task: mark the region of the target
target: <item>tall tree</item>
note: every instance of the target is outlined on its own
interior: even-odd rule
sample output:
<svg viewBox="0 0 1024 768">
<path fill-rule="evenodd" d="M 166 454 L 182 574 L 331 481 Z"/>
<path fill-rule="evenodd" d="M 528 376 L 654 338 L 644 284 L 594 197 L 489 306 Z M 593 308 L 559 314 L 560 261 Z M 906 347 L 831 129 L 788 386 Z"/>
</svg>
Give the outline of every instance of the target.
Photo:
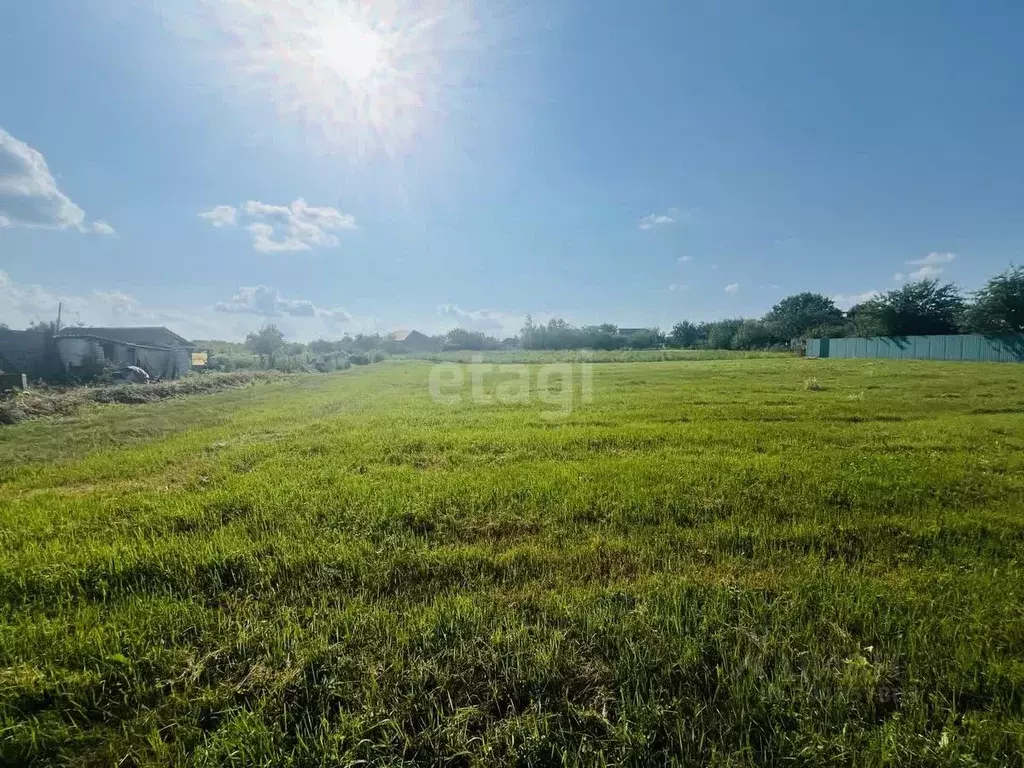
<svg viewBox="0 0 1024 768">
<path fill-rule="evenodd" d="M 958 333 L 965 303 L 957 287 L 952 283 L 940 284 L 935 280 L 924 280 L 911 283 L 852 308 L 849 314 L 857 334 L 870 335 L 898 336 Z"/>
<path fill-rule="evenodd" d="M 772 308 L 763 319 L 772 329 L 773 335 L 787 340 L 806 336 L 810 330 L 842 325 L 843 313 L 835 305 L 832 299 L 821 294 L 809 292 L 804 292 L 786 297 Z"/>
<path fill-rule="evenodd" d="M 968 307 L 965 313 L 967 326 L 969 330 L 979 333 L 991 334 L 1024 332 L 1024 266 L 1011 266 L 1007 271 L 990 279 L 986 285 L 974 295 L 974 303 Z"/>
<path fill-rule="evenodd" d="M 264 325 L 259 331 L 248 333 L 245 340 L 245 347 L 253 353 L 260 356 L 261 360 L 269 364 L 269 368 L 274 366 L 274 355 L 284 346 L 284 334 L 273 324 Z"/>
<path fill-rule="evenodd" d="M 675 324 L 672 329 L 668 337 L 669 345 L 680 348 L 689 348 L 696 347 L 700 338 L 700 332 L 698 326 L 689 321 L 684 320 Z"/>
<path fill-rule="evenodd" d="M 760 320 L 747 319 L 742 321 L 736 330 L 731 341 L 732 348 L 743 350 L 763 349 L 769 347 L 779 339 L 771 326 Z"/>
<path fill-rule="evenodd" d="M 734 319 L 725 319 L 707 324 L 707 347 L 711 349 L 729 349 L 733 348 L 733 340 L 744 320 L 738 318 Z"/>
</svg>

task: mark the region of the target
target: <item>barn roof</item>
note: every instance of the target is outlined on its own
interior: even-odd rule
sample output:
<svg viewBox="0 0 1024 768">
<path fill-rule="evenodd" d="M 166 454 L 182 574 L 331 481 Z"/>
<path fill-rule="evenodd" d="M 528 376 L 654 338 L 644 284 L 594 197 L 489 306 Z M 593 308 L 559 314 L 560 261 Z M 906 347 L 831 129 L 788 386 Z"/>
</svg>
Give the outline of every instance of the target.
<svg viewBox="0 0 1024 768">
<path fill-rule="evenodd" d="M 57 338 L 92 338 L 126 344 L 161 348 L 176 347 L 190 347 L 194 346 L 191 342 L 164 327 L 69 327 L 62 330 L 57 334 Z"/>
</svg>

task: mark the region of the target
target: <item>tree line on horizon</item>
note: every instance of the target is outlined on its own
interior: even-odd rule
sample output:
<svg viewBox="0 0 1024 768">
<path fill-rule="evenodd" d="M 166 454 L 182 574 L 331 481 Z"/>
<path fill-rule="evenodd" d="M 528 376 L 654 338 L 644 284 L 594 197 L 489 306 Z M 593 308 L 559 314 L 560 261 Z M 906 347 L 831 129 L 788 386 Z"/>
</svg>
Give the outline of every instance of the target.
<svg viewBox="0 0 1024 768">
<path fill-rule="evenodd" d="M 942 335 L 968 333 L 991 335 L 1024 333 L 1024 267 L 1011 266 L 1007 271 L 990 279 L 981 290 L 966 296 L 955 284 L 929 280 L 914 281 L 859 303 L 844 311 L 837 307 L 833 299 L 820 293 L 804 292 L 785 297 L 760 318 L 734 318 L 696 323 L 686 320 L 676 323 L 667 334 L 654 327 L 625 333 L 612 324 L 575 327 L 560 318 L 536 325 L 529 316 L 518 336 L 503 341 L 479 332 L 455 329 L 443 338 L 451 349 L 487 350 L 512 346 L 525 349 L 638 349 L 663 347 L 754 350 L 788 347 L 793 340 L 822 337 Z"/>
<path fill-rule="evenodd" d="M 1024 267 L 1014 266 L 989 280 L 979 291 L 967 295 L 954 284 L 930 280 L 911 282 L 843 310 L 837 307 L 833 299 L 820 293 L 804 292 L 785 297 L 760 318 L 732 318 L 707 322 L 678 321 L 667 334 L 656 328 L 632 329 L 626 332 L 612 324 L 576 326 L 559 317 L 541 325 L 528 316 L 518 335 L 501 339 L 481 331 L 457 328 L 431 338 L 432 351 L 458 350 L 481 351 L 504 349 L 593 349 L 597 350 L 646 349 L 663 347 L 753 350 L 788 347 L 792 340 L 821 337 L 940 335 L 966 333 L 991 335 L 1024 333 Z M 378 361 L 407 351 L 402 344 L 378 333 L 349 335 L 335 340 L 317 339 L 309 343 L 289 342 L 276 326 L 270 323 L 249 334 L 244 342 L 196 341 L 196 345 L 211 349 L 213 366 L 228 369 L 265 367 L 295 370 L 311 367 L 321 370 L 335 370 Z M 44 331 L 50 326 L 35 322 L 31 329 Z"/>
</svg>

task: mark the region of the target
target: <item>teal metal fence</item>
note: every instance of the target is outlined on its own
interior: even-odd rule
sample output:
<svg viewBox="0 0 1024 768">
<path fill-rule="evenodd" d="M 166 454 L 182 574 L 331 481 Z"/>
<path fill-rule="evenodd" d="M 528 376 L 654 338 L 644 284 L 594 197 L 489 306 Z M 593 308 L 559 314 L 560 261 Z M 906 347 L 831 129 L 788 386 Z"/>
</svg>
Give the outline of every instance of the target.
<svg viewBox="0 0 1024 768">
<path fill-rule="evenodd" d="M 1024 362 L 1024 334 L 996 336 L 970 335 L 942 335 L 886 337 L 838 338 L 807 339 L 806 356 L 814 358 L 868 358 L 996 362 Z"/>
</svg>

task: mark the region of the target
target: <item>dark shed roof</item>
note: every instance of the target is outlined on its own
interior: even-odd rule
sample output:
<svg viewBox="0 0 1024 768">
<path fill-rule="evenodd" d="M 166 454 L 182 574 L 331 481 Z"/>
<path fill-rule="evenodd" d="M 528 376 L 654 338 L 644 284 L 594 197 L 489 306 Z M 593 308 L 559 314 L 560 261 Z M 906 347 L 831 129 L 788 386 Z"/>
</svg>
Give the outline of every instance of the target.
<svg viewBox="0 0 1024 768">
<path fill-rule="evenodd" d="M 106 327 L 69 327 L 62 330 L 57 334 L 57 338 L 95 338 L 103 340 L 143 346 L 170 348 L 194 346 L 191 342 L 164 327 L 126 327 L 122 328 Z"/>
</svg>

